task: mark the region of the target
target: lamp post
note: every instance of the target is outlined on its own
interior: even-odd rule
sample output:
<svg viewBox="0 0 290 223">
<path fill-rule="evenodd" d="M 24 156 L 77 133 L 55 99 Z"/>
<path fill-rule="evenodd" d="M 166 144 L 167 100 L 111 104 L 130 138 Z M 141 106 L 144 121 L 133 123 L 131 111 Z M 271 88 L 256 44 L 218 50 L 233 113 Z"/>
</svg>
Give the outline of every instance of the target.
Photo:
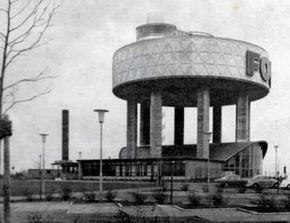
<svg viewBox="0 0 290 223">
<path fill-rule="evenodd" d="M 39 187 L 39 196 L 41 200 L 42 196 L 42 156 L 43 155 L 39 154 L 39 164 L 38 166 L 39 170 L 38 174 L 39 172 L 39 178 L 40 182 Z"/>
<path fill-rule="evenodd" d="M 278 149 L 279 146 L 277 145 L 273 146 L 275 147 L 275 177 L 278 177 L 278 161 L 277 157 Z"/>
<path fill-rule="evenodd" d="M 96 109 L 93 111 L 98 113 L 98 114 L 100 126 L 100 164 L 99 173 L 100 171 L 99 176 L 100 176 L 99 185 L 99 191 L 102 192 L 103 186 L 103 179 L 102 162 L 102 125 L 104 121 L 104 117 L 106 112 L 110 112 L 108 110 L 100 109 Z"/>
<path fill-rule="evenodd" d="M 206 135 L 208 140 L 208 149 L 207 164 L 207 182 L 208 190 L 209 192 L 210 184 L 210 143 L 212 132 L 206 131 L 208 132 L 204 132 L 204 135 Z"/>
<path fill-rule="evenodd" d="M 82 175 L 81 162 L 80 161 L 82 157 L 82 152 L 77 153 L 79 154 L 78 170 L 78 180 L 81 180 L 82 179 Z"/>
<path fill-rule="evenodd" d="M 43 160 L 42 161 L 42 167 L 41 182 L 41 194 L 40 198 L 42 198 L 42 196 L 45 192 L 45 180 L 44 182 L 45 176 L 45 149 L 46 137 L 49 135 L 45 133 L 41 133 L 40 135 L 42 140 L 43 147 L 42 156 Z"/>
<path fill-rule="evenodd" d="M 174 169 L 175 161 L 171 161 L 171 181 L 170 196 L 170 203 L 172 206 L 173 202 L 173 175 Z"/>
<path fill-rule="evenodd" d="M 161 186 L 162 180 L 162 158 L 161 160 L 162 154 L 162 149 L 160 145 L 158 145 L 157 148 L 158 153 L 157 164 L 157 182 L 158 186 Z"/>
</svg>

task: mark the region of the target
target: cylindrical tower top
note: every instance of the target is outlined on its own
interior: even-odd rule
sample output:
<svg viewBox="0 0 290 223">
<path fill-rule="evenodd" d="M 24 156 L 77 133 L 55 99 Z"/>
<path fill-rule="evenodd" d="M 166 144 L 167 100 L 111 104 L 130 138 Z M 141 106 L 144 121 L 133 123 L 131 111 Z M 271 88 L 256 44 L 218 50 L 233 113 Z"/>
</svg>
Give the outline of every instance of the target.
<svg viewBox="0 0 290 223">
<path fill-rule="evenodd" d="M 150 97 L 151 87 L 154 86 L 158 88 L 162 91 L 163 103 L 166 106 L 176 106 L 181 105 L 190 107 L 196 105 L 196 90 L 202 87 L 206 87 L 211 89 L 211 104 L 228 105 L 235 104 L 240 91 L 248 93 L 250 101 L 257 100 L 267 95 L 271 86 L 271 64 L 267 51 L 256 45 L 242 41 L 205 35 L 179 30 L 175 25 L 163 23 L 149 23 L 137 27 L 137 41 L 121 48 L 115 52 L 113 59 L 113 91 L 115 95 L 126 100 L 129 97 L 134 96 L 137 100 L 142 101 L 146 100 Z M 159 21 L 150 19 L 149 21 Z"/>
<path fill-rule="evenodd" d="M 139 26 L 136 28 L 137 36 L 137 40 L 151 39 L 156 38 L 160 38 L 172 35 L 176 30 L 176 26 L 171 24 L 161 23 L 153 23 L 149 24 L 146 24 Z"/>
<path fill-rule="evenodd" d="M 162 12 L 151 12 L 153 13 L 148 13 L 147 18 L 147 23 L 136 28 L 137 34 L 137 40 L 142 40 L 146 39 L 159 38 L 169 36 L 173 34 L 176 30 L 177 29 L 175 25 L 165 23 L 164 21 L 164 17 Z"/>
</svg>

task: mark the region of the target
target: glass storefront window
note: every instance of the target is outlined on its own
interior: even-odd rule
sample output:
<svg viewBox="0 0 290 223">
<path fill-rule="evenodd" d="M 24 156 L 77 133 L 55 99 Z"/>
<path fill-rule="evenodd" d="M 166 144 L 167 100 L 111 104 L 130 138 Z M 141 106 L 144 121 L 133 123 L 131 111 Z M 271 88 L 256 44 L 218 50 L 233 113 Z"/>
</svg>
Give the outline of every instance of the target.
<svg viewBox="0 0 290 223">
<path fill-rule="evenodd" d="M 229 171 L 242 176 L 242 177 L 249 178 L 261 173 L 262 171 L 262 161 L 263 157 L 261 148 L 258 144 L 254 144 L 245 149 L 229 159 L 223 166 L 223 171 Z"/>
</svg>

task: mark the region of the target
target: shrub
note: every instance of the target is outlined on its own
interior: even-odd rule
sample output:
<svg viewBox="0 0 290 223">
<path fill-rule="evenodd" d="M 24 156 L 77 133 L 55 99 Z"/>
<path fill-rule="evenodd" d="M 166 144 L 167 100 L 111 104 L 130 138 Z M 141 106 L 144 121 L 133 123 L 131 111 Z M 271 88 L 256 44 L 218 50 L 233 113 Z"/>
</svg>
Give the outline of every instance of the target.
<svg viewBox="0 0 290 223">
<path fill-rule="evenodd" d="M 222 193 L 223 192 L 223 188 L 219 183 L 218 185 L 217 183 L 216 188 L 217 193 Z"/>
<path fill-rule="evenodd" d="M 51 194 L 46 194 L 46 201 L 52 201 L 53 199 L 53 195 Z"/>
<path fill-rule="evenodd" d="M 148 220 L 144 214 L 142 210 L 138 209 L 136 211 L 136 215 L 134 217 L 129 215 L 126 213 L 122 211 L 119 211 L 119 213 L 117 217 L 115 222 L 118 223 L 147 223 L 148 222 L 152 223 L 156 223 L 157 221 L 157 219 Z"/>
<path fill-rule="evenodd" d="M 200 204 L 200 197 L 195 194 L 195 192 L 192 192 L 188 194 L 188 199 L 190 203 L 191 206 L 195 208 L 199 206 Z"/>
<path fill-rule="evenodd" d="M 64 201 L 68 201 L 71 197 L 72 193 L 72 190 L 70 186 L 68 185 L 61 185 L 61 192 L 62 198 Z"/>
<path fill-rule="evenodd" d="M 181 191 L 189 191 L 189 185 L 187 184 L 183 184 L 181 187 Z"/>
<path fill-rule="evenodd" d="M 32 190 L 28 189 L 30 188 L 25 188 L 22 192 L 23 196 L 25 196 L 26 200 L 29 201 L 33 201 L 33 194 Z"/>
<path fill-rule="evenodd" d="M 209 191 L 208 185 L 204 184 L 203 186 L 202 184 L 202 190 L 204 193 L 208 193 Z"/>
<path fill-rule="evenodd" d="M 263 188 L 259 186 L 252 188 L 254 189 L 256 193 L 262 193 L 263 192 Z"/>
<path fill-rule="evenodd" d="M 114 202 L 115 199 L 117 194 L 116 192 L 110 190 L 106 192 L 105 193 L 104 195 L 108 202 Z"/>
<path fill-rule="evenodd" d="M 225 201 L 222 193 L 215 193 L 212 197 L 212 204 L 216 207 L 224 206 L 225 205 Z"/>
<path fill-rule="evenodd" d="M 35 214 L 33 215 L 29 215 L 28 218 L 28 223 L 52 223 L 54 222 L 53 218 L 52 218 L 49 216 L 46 217 L 48 218 L 43 219 L 41 214 Z"/>
<path fill-rule="evenodd" d="M 39 223 L 44 222 L 42 220 L 42 216 L 40 215 L 35 214 L 35 215 L 30 216 L 29 214 L 28 218 L 28 222 L 31 223 Z"/>
<path fill-rule="evenodd" d="M 290 211 L 290 194 L 287 194 L 286 196 L 285 205 L 285 209 L 288 211 Z"/>
<path fill-rule="evenodd" d="M 153 196 L 155 200 L 158 204 L 164 204 L 168 197 L 169 196 L 165 193 L 161 191 L 159 191 L 155 193 L 154 192 Z"/>
<path fill-rule="evenodd" d="M 95 201 L 96 195 L 95 193 L 91 192 L 86 192 L 88 193 L 84 193 L 83 197 L 83 201 L 84 200 L 89 203 L 93 203 Z"/>
<path fill-rule="evenodd" d="M 139 204 L 144 204 L 146 199 L 148 196 L 145 194 L 139 191 L 135 192 L 132 192 L 133 198 L 135 203 L 141 205 Z"/>
<path fill-rule="evenodd" d="M 246 192 L 247 189 L 246 186 L 240 186 L 239 189 L 239 193 L 243 193 L 242 194 Z"/>
<path fill-rule="evenodd" d="M 277 204 L 274 196 L 270 195 L 271 196 L 267 196 L 264 194 L 260 194 L 257 199 L 255 199 L 251 200 L 251 203 L 257 205 L 260 209 L 261 207 L 261 211 L 265 212 L 274 211 L 277 209 Z"/>
</svg>

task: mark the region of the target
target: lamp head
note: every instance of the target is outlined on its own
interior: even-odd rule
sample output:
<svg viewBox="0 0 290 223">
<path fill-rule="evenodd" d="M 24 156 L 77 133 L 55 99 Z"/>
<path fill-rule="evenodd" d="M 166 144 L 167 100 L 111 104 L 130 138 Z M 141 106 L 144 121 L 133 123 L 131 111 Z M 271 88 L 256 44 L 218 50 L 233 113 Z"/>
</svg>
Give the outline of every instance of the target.
<svg viewBox="0 0 290 223">
<path fill-rule="evenodd" d="M 99 122 L 102 123 L 104 122 L 104 117 L 106 112 L 109 112 L 109 110 L 101 109 L 95 109 L 94 112 L 97 112 L 99 117 Z"/>
<path fill-rule="evenodd" d="M 42 142 L 45 143 L 46 141 L 46 137 L 49 135 L 45 133 L 41 133 L 40 135 L 42 138 Z"/>
</svg>

